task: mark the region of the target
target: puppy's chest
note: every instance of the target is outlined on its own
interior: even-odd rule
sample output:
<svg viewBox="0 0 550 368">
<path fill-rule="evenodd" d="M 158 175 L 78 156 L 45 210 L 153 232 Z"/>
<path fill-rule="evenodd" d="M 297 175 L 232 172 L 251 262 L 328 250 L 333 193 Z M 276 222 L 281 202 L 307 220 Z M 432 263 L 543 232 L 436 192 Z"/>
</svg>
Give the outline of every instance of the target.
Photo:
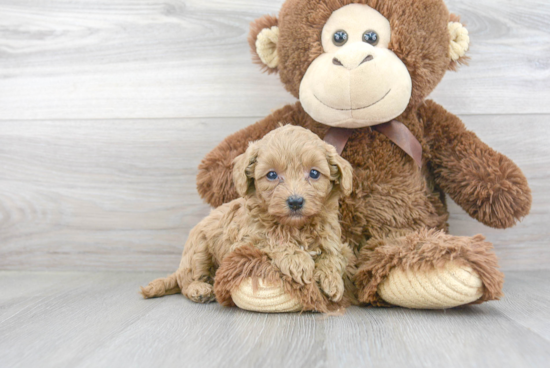
<svg viewBox="0 0 550 368">
<path fill-rule="evenodd" d="M 317 236 L 313 235 L 306 231 L 295 230 L 291 232 L 280 231 L 272 232 L 266 230 L 264 232 L 244 235 L 239 241 L 239 243 L 249 243 L 261 250 L 275 251 L 284 248 L 289 248 L 295 250 L 304 250 L 314 256 L 321 254 L 322 244 L 321 239 Z"/>
<path fill-rule="evenodd" d="M 314 257 L 320 255 L 322 251 L 322 245 L 321 240 L 318 236 L 313 236 L 303 235 L 305 236 L 292 238 L 291 243 L 294 247 L 296 249 L 304 250 Z"/>
</svg>

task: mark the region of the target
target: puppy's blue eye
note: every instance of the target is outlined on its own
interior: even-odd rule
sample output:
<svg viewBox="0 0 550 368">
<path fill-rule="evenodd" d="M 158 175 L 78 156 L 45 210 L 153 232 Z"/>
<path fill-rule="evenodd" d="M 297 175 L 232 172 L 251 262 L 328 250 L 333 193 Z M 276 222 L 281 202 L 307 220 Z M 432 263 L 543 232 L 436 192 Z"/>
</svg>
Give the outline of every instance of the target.
<svg viewBox="0 0 550 368">
<path fill-rule="evenodd" d="M 314 169 L 312 169 L 309 174 L 310 178 L 314 179 L 318 179 L 320 176 L 320 172 Z"/>
<path fill-rule="evenodd" d="M 270 171 L 266 176 L 268 180 L 272 181 L 277 179 L 278 178 L 278 174 L 274 171 Z"/>
</svg>

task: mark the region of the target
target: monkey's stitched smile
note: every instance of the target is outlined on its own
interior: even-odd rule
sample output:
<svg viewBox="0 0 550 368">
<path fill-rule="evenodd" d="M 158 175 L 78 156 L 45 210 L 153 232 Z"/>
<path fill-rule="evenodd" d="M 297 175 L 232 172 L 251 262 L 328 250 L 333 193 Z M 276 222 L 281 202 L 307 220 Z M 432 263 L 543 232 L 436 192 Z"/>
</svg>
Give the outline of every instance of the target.
<svg viewBox="0 0 550 368">
<path fill-rule="evenodd" d="M 325 106 L 334 110 L 343 111 L 355 111 L 365 109 L 375 105 L 383 100 L 391 91 L 391 88 L 384 96 L 377 101 L 369 105 L 363 107 L 357 108 L 341 109 L 332 107 L 328 105 L 321 100 L 314 94 L 313 94 L 316 99 L 322 104 Z"/>
</svg>

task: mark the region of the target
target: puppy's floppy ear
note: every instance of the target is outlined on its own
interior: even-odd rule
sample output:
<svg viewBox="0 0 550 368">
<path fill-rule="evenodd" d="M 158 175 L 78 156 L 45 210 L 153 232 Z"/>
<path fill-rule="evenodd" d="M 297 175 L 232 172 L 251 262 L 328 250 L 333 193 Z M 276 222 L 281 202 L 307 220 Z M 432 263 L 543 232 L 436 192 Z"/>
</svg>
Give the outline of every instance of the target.
<svg viewBox="0 0 550 368">
<path fill-rule="evenodd" d="M 450 37 L 449 55 L 450 59 L 449 69 L 455 71 L 459 64 L 466 64 L 469 58 L 465 55 L 469 48 L 470 40 L 468 31 L 464 25 L 460 21 L 460 17 L 451 13 L 449 18 L 448 29 Z"/>
<path fill-rule="evenodd" d="M 236 190 L 241 197 L 245 197 L 248 196 L 254 192 L 254 172 L 258 151 L 258 147 L 256 143 L 250 143 L 249 146 L 245 152 L 234 159 L 233 164 L 233 179 Z"/>
<path fill-rule="evenodd" d="M 279 59 L 277 51 L 279 36 L 278 19 L 273 16 L 266 15 L 252 22 L 250 26 L 250 32 L 248 40 L 253 56 L 253 61 L 257 64 L 261 65 L 263 70 L 269 73 L 275 73 L 278 71 Z"/>
<path fill-rule="evenodd" d="M 344 196 L 348 196 L 351 194 L 353 187 L 353 170 L 351 164 L 340 156 L 332 145 L 326 144 L 327 156 L 327 161 L 328 161 L 331 173 L 331 180 L 335 182 L 339 187 L 341 191 Z"/>
</svg>

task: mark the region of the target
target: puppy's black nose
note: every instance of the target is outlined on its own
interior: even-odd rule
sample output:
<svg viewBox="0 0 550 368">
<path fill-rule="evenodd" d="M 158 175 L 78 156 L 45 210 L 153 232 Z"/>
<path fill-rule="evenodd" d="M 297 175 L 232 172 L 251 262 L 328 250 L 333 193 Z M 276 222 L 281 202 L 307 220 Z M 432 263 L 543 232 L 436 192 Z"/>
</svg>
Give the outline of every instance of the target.
<svg viewBox="0 0 550 368">
<path fill-rule="evenodd" d="M 304 203 L 304 198 L 302 197 L 296 196 L 292 196 L 287 199 L 287 203 L 290 209 L 294 210 L 294 211 L 298 210 L 302 208 Z"/>
</svg>

